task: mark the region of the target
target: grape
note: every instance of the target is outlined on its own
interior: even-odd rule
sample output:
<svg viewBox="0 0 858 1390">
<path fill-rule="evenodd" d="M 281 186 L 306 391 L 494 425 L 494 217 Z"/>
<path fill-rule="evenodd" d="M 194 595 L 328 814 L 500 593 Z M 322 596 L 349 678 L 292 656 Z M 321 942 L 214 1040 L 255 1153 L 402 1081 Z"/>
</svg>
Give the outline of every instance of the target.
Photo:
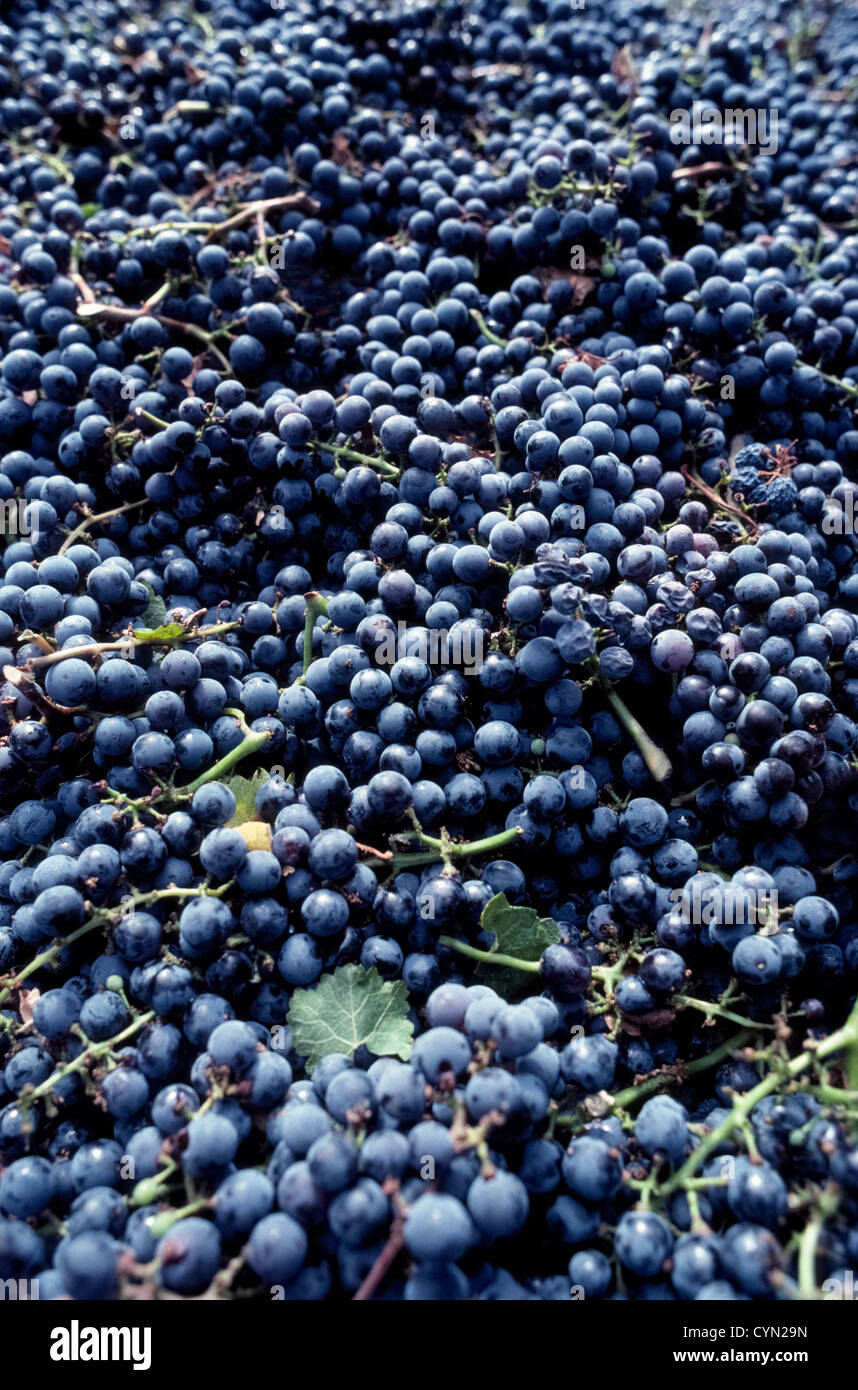
<svg viewBox="0 0 858 1390">
<path fill-rule="evenodd" d="M 682 1105 L 669 1096 L 657 1096 L 646 1101 L 640 1111 L 635 1124 L 635 1138 L 645 1152 L 651 1156 L 663 1155 L 674 1163 L 680 1163 L 685 1154 L 689 1141 L 689 1134 L 687 1126 L 687 1113 Z"/>
<path fill-rule="evenodd" d="M 737 1218 L 770 1227 L 775 1226 L 786 1210 L 787 1200 L 787 1188 L 779 1174 L 766 1164 L 753 1165 L 741 1157 L 737 1162 L 727 1190 L 727 1200 Z"/>
<path fill-rule="evenodd" d="M 651 1277 L 660 1272 L 671 1251 L 673 1240 L 667 1223 L 655 1213 L 628 1211 L 621 1216 L 616 1235 L 616 1247 L 619 1260 L 629 1270 L 640 1277 Z"/>
<path fill-rule="evenodd" d="M 347 900 L 338 893 L 325 889 L 316 889 L 303 900 L 301 913 L 308 932 L 313 936 L 323 938 L 336 935 L 344 930 L 349 918 L 349 910 Z"/>
<path fill-rule="evenodd" d="M 202 825 L 209 826 L 223 825 L 235 814 L 236 808 L 235 796 L 229 788 L 218 782 L 210 782 L 195 792 L 191 805 L 192 816 Z"/>
<path fill-rule="evenodd" d="M 369 1177 L 360 1177 L 351 1188 L 335 1197 L 329 1209 L 328 1216 L 332 1234 L 346 1246 L 357 1248 L 369 1243 L 383 1227 L 389 1216 L 387 1199 L 380 1185 Z"/>
<path fill-rule="evenodd" d="M 528 1009 L 523 1005 L 504 1005 L 495 1016 L 492 1023 L 492 1039 L 498 1046 L 499 1055 L 505 1058 L 517 1058 L 531 1052 L 542 1040 L 543 1032 L 539 1020 L 533 1010 Z"/>
<path fill-rule="evenodd" d="M 76 1191 L 81 1192 L 94 1187 L 105 1186 L 115 1187 L 119 1184 L 122 1151 L 118 1143 L 112 1140 L 94 1140 L 81 1145 L 74 1154 L 71 1160 L 71 1180 Z"/>
<path fill-rule="evenodd" d="M 61 1244 L 57 1256 L 57 1266 L 64 1291 L 71 1297 L 79 1300 L 112 1298 L 115 1294 L 118 1280 L 117 1266 L 121 1248 L 115 1240 L 105 1232 L 92 1231 L 73 1236 Z"/>
<path fill-rule="evenodd" d="M 311 843 L 309 855 L 309 866 L 319 877 L 339 881 L 348 878 L 356 863 L 358 854 L 357 847 L 351 836 L 342 831 L 328 830 L 320 833 Z"/>
<path fill-rule="evenodd" d="M 46 1039 L 58 1041 L 67 1036 L 74 1022 L 78 1019 L 80 1012 L 80 1002 L 76 994 L 70 989 L 65 988 L 46 991 L 37 1001 L 34 1010 L 34 1021 L 38 1030 Z"/>
<path fill-rule="evenodd" d="M 465 1088 L 464 1098 L 469 1114 L 473 1120 L 478 1121 L 494 1110 L 505 1116 L 513 1113 L 521 1105 L 521 1090 L 516 1078 L 500 1068 L 486 1067 L 471 1078 Z"/>
<path fill-rule="evenodd" d="M 405 1170 L 409 1155 L 409 1147 L 407 1138 L 395 1130 L 383 1131 L 379 1130 L 368 1136 L 361 1148 L 359 1159 L 359 1170 L 382 1184 L 389 1178 L 401 1177 Z"/>
<path fill-rule="evenodd" d="M 0 147 L 0 502 L 2 506 L 0 805 L 0 1263 L 54 1297 L 149 1296 L 144 1267 L 169 1295 L 340 1302 L 358 1291 L 384 1301 L 561 1299 L 694 1300 L 809 1297 L 855 1264 L 856 1149 L 846 1107 L 825 1100 L 857 1038 L 854 812 L 858 734 L 858 588 L 854 552 L 858 293 L 850 157 L 855 15 L 826 12 L 795 54 L 772 42 L 767 15 L 712 16 L 592 13 L 582 39 L 555 5 L 533 21 L 477 0 L 433 26 L 419 9 L 361 22 L 307 0 L 299 23 L 269 27 L 240 6 L 225 27 L 154 15 L 151 42 L 119 11 L 107 13 L 102 47 L 72 43 L 43 6 L 12 7 L 3 42 L 25 83 L 2 93 L 6 143 Z M 696 90 L 709 97 L 754 90 L 765 114 L 774 91 L 790 149 L 749 148 L 740 179 L 731 138 L 701 182 Z M 816 1255 L 789 1237 L 792 1209 L 806 1214 Z M 89 21 L 73 0 L 69 28 Z"/>
<path fill-rule="evenodd" d="M 562 1170 L 564 1181 L 575 1196 L 594 1201 L 602 1201 L 616 1192 L 620 1184 L 622 1173 L 622 1165 L 618 1153 L 600 1140 L 585 1135 L 571 1144 L 567 1149 L 562 1162 Z"/>
<path fill-rule="evenodd" d="M 221 1245 L 219 1233 L 213 1224 L 198 1217 L 187 1217 L 176 1222 L 158 1244 L 156 1255 L 160 1262 L 159 1282 L 170 1291 L 183 1294 L 199 1294 L 207 1288 L 218 1269 Z"/>
<path fill-rule="evenodd" d="M 270 1122 L 272 1129 L 272 1138 L 284 1140 L 298 1157 L 304 1157 L 314 1141 L 331 1131 L 332 1121 L 321 1106 L 303 1103 L 296 1100 L 294 1103 L 288 1101 L 282 1110 L 274 1112 Z"/>
<path fill-rule="evenodd" d="M 737 976 L 751 983 L 768 984 L 777 979 L 782 971 L 782 956 L 776 940 L 756 935 L 751 935 L 738 942 L 732 953 L 732 963 Z"/>
<path fill-rule="evenodd" d="M 797 934 L 806 940 L 817 941 L 830 937 L 836 930 L 839 918 L 836 910 L 830 902 L 816 895 L 803 896 L 795 903 L 792 918 L 792 923 Z"/>
<path fill-rule="evenodd" d="M 463 1036 L 452 1027 L 435 1027 L 423 1034 L 415 1047 L 413 1061 L 430 1083 L 436 1083 L 444 1073 L 461 1074 L 466 1070 L 471 1059 L 471 1049 Z"/>
<path fill-rule="evenodd" d="M 138 1114 L 146 1105 L 149 1099 L 149 1083 L 143 1074 L 130 1066 L 120 1066 L 106 1076 L 102 1084 L 102 1093 L 109 1112 L 118 1119 L 126 1119 Z"/>
<path fill-rule="evenodd" d="M 297 1221 L 306 1226 L 315 1226 L 324 1221 L 329 1201 L 328 1193 L 314 1181 L 307 1163 L 298 1161 L 288 1168 L 281 1176 L 277 1186 L 277 1202 L 279 1207 Z"/>
<path fill-rule="evenodd" d="M 546 1217 L 548 1228 L 560 1241 L 569 1246 L 579 1245 L 593 1238 L 598 1230 L 600 1222 L 598 1207 L 589 1206 L 570 1196 L 560 1195 L 548 1209 Z"/>
<path fill-rule="evenodd" d="M 229 1120 L 210 1112 L 190 1120 L 188 1127 L 188 1141 L 183 1161 L 189 1172 L 198 1177 L 216 1178 L 223 1172 L 234 1156 L 238 1145 L 238 1135 Z"/>
<path fill-rule="evenodd" d="M 456 1262 L 473 1244 L 475 1233 L 469 1214 L 457 1199 L 443 1194 L 428 1193 L 418 1198 L 407 1216 L 404 1231 L 406 1245 L 413 1256 L 418 1260 L 430 1261 L 434 1264 Z"/>
<path fill-rule="evenodd" d="M 287 1059 L 276 1052 L 265 1051 L 258 1054 L 251 1067 L 247 1078 L 251 1084 L 249 1103 L 258 1109 L 270 1110 L 283 1101 L 292 1081 L 292 1069 Z"/>
<path fill-rule="evenodd" d="M 667 629 L 657 634 L 651 646 L 651 656 L 654 666 L 660 671 L 671 673 L 682 671 L 690 665 L 695 653 L 694 644 L 687 634 L 675 629 Z"/>
<path fill-rule="evenodd" d="M 86 704 L 94 693 L 96 688 L 96 675 L 88 664 L 82 659 L 74 658 L 49 668 L 45 683 L 45 687 L 49 696 L 58 703 L 69 706 Z"/>
<path fill-rule="evenodd" d="M 93 1188 L 77 1197 L 72 1204 L 68 1225 L 70 1234 L 76 1235 L 88 1230 L 105 1230 L 117 1238 L 122 1236 L 128 1219 L 128 1212 L 124 1199 L 110 1188 Z"/>
<path fill-rule="evenodd" d="M 191 1114 L 199 1108 L 199 1098 L 193 1088 L 183 1083 L 174 1083 L 158 1091 L 152 1102 L 152 1118 L 159 1131 L 164 1135 L 175 1133 L 184 1128 Z"/>
<path fill-rule="evenodd" d="M 312 1143 L 307 1152 L 307 1165 L 309 1173 L 315 1183 L 325 1192 L 336 1193 L 349 1185 L 357 1169 L 357 1154 L 353 1145 L 344 1135 L 337 1133 L 330 1133 L 322 1135 Z"/>
<path fill-rule="evenodd" d="M 568 1001 L 584 993 L 590 978 L 590 967 L 583 952 L 576 947 L 549 946 L 542 956 L 540 962 L 540 973 L 546 984 L 559 999 Z"/>
<path fill-rule="evenodd" d="M 379 1081 L 378 1094 L 379 1101 L 385 1112 L 397 1121 L 414 1123 L 420 1119 L 425 1109 L 425 1098 L 426 1084 L 423 1076 L 411 1066 L 392 1061 L 385 1069 Z"/>
<path fill-rule="evenodd" d="M 588 1092 L 606 1090 L 610 1085 L 614 1075 L 617 1051 L 616 1044 L 601 1036 L 575 1038 L 561 1053 L 561 1070 L 565 1079 L 574 1082 Z"/>
<path fill-rule="evenodd" d="M 525 1224 L 529 1209 L 529 1199 L 526 1187 L 516 1175 L 500 1171 L 489 1177 L 478 1177 L 470 1187 L 467 1199 L 468 1210 L 483 1235 L 493 1240 L 513 1235 Z"/>
<path fill-rule="evenodd" d="M 24 1218 L 36 1215 L 50 1202 L 54 1188 L 51 1165 L 46 1159 L 38 1157 L 27 1157 L 19 1159 L 5 1170 L 0 1181 L 0 1205 L 8 1215 Z"/>
<path fill-rule="evenodd" d="M 570 1280 L 573 1286 L 582 1289 L 586 1298 L 601 1298 L 609 1291 L 612 1281 L 612 1273 L 610 1263 L 599 1250 L 583 1250 L 575 1253 L 570 1260 L 568 1268 Z"/>
<path fill-rule="evenodd" d="M 224 882 L 236 876 L 246 863 L 247 855 L 247 843 L 237 831 L 226 828 L 219 828 L 210 832 L 203 840 L 199 850 L 201 863 L 208 873 L 218 882 Z"/>
<path fill-rule="evenodd" d="M 305 1261 L 307 1250 L 306 1234 L 298 1223 L 282 1211 L 264 1217 L 254 1225 L 247 1248 L 249 1262 L 257 1275 L 269 1284 L 286 1282 L 297 1274 Z"/>
<path fill-rule="evenodd" d="M 297 933 L 285 942 L 278 958 L 278 968 L 287 984 L 300 987 L 312 984 L 322 972 L 324 961 L 320 948 L 314 938 L 305 933 Z"/>
<path fill-rule="evenodd" d="M 502 720 L 492 720 L 481 727 L 475 736 L 474 746 L 477 753 L 488 765 L 492 767 L 511 762 L 517 753 L 519 741 L 517 732 L 514 726 Z"/>
<path fill-rule="evenodd" d="M 781 1253 L 777 1242 L 768 1230 L 752 1223 L 740 1222 L 728 1229 L 725 1238 L 725 1267 L 729 1269 L 742 1291 L 753 1297 L 763 1297 L 772 1288 L 772 1274 L 780 1267 Z"/>
<path fill-rule="evenodd" d="M 706 1288 L 718 1282 L 722 1266 L 722 1246 L 718 1238 L 711 1236 L 690 1235 L 681 1237 L 674 1246 L 671 1279 L 678 1296 L 684 1299 L 698 1298 Z"/>
<path fill-rule="evenodd" d="M 362 1073 L 348 1068 L 335 1076 L 324 1090 L 324 1102 L 326 1110 L 336 1120 L 343 1124 L 360 1116 L 371 1118 L 375 1112 L 376 1106 L 375 1090 L 369 1078 Z"/>
</svg>

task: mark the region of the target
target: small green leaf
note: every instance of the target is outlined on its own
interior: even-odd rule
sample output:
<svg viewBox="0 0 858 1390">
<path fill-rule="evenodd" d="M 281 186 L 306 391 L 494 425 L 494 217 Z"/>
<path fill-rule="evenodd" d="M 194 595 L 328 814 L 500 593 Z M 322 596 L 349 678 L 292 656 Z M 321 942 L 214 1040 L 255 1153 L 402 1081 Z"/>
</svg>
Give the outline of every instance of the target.
<svg viewBox="0 0 858 1390">
<path fill-rule="evenodd" d="M 146 584 L 150 597 L 147 607 L 142 616 L 142 620 L 147 630 L 154 630 L 163 625 L 167 610 L 166 605 L 162 597 L 156 594 L 150 585 Z"/>
<path fill-rule="evenodd" d="M 306 1059 L 310 1072 L 321 1058 L 331 1053 L 342 1053 L 352 1057 L 359 1046 L 364 1045 L 376 1056 L 397 1056 L 406 1061 L 411 1055 L 413 1026 L 407 1016 L 409 1005 L 407 989 L 402 980 L 384 981 L 375 968 L 367 970 L 350 963 L 323 977 L 314 988 L 299 990 L 293 994 L 287 1021 L 292 1031 L 295 1051 Z"/>
<path fill-rule="evenodd" d="M 172 623 L 161 625 L 153 629 L 147 628 L 135 629 L 134 636 L 138 641 L 149 644 L 169 643 L 187 634 L 187 630 L 181 623 Z"/>
<path fill-rule="evenodd" d="M 89 202 L 81 205 L 81 212 L 86 219 L 91 217 L 101 210 L 101 205 L 95 202 Z"/>
<path fill-rule="evenodd" d="M 262 769 L 257 769 L 250 779 L 237 775 L 227 780 L 226 784 L 236 798 L 236 811 L 229 824 L 234 827 L 259 818 L 255 806 L 255 799 L 258 792 L 269 780 L 269 774 Z"/>
<path fill-rule="evenodd" d="M 524 960 L 539 960 L 547 946 L 558 943 L 561 939 L 560 929 L 552 918 L 541 918 L 534 908 L 510 905 L 504 894 L 497 894 L 488 902 L 481 915 L 481 929 L 493 934 L 495 938 L 489 950 Z M 533 983 L 533 977 L 512 969 L 481 963 L 476 973 L 507 999 L 519 995 Z"/>
</svg>

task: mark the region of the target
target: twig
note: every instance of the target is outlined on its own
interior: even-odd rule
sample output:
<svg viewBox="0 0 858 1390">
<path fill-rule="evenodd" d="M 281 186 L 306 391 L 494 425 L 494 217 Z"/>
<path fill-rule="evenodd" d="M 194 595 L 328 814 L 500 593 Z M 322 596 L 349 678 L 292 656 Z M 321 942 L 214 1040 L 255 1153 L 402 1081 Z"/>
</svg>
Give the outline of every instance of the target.
<svg viewBox="0 0 858 1390">
<path fill-rule="evenodd" d="M 154 318 L 161 325 L 204 343 L 206 347 L 219 361 L 225 371 L 231 372 L 231 365 L 223 353 L 216 347 L 209 332 L 194 324 L 151 312 L 144 306 L 132 308 L 95 303 L 78 304 L 77 313 L 78 317 L 102 322 L 122 324 L 132 322 L 144 315 Z"/>
<path fill-rule="evenodd" d="M 79 537 L 85 534 L 91 526 L 111 519 L 116 516 L 145 506 L 149 499 L 144 498 L 134 502 L 124 504 L 111 510 L 96 514 L 91 514 L 87 517 L 65 538 L 58 551 L 60 555 L 64 554 Z"/>
<path fill-rule="evenodd" d="M 720 510 L 725 511 L 736 517 L 743 529 L 752 528 L 749 533 L 750 539 L 754 539 L 759 531 L 759 525 L 737 506 L 722 497 L 704 482 L 702 478 L 688 465 L 684 464 L 679 468 L 683 476 L 700 492 Z"/>
<path fill-rule="evenodd" d="M 404 1246 L 404 1219 L 398 1216 L 393 1223 L 389 1237 L 353 1298 L 353 1301 L 367 1301 L 374 1296 Z"/>
<path fill-rule="evenodd" d="M 208 241 L 216 240 L 224 234 L 254 220 L 260 212 L 263 216 L 269 212 L 295 210 L 311 214 L 318 211 L 319 204 L 307 194 L 302 192 L 265 200 L 257 200 L 243 205 L 238 212 L 224 222 L 213 224 L 206 239 Z"/>
</svg>

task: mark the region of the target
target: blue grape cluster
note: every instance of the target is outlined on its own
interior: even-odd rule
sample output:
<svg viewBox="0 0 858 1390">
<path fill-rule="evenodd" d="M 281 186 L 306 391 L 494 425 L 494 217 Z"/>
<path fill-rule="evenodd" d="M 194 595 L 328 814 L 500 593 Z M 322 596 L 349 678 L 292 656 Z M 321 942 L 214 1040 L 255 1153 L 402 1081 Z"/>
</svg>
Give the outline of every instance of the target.
<svg viewBox="0 0 858 1390">
<path fill-rule="evenodd" d="M 858 870 L 850 817 L 858 808 L 858 428 L 858 267 L 854 16 L 754 0 L 729 17 L 619 0 L 572 13 L 564 0 L 444 0 L 438 5 L 208 0 L 196 7 L 154 3 L 143 27 L 123 0 L 65 12 L 14 0 L 0 35 L 0 1281 L 29 1279 L 41 1298 L 249 1297 L 294 1300 L 779 1300 L 853 1296 L 858 1244 Z M 752 113 L 757 137 L 716 143 L 674 119 L 695 111 Z"/>
</svg>

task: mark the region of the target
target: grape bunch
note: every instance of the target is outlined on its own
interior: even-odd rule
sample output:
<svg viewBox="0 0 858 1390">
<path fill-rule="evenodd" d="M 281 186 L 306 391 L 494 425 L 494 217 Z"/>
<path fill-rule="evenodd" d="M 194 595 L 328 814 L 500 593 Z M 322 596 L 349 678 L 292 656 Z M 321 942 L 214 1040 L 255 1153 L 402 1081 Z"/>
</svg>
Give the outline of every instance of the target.
<svg viewBox="0 0 858 1390">
<path fill-rule="evenodd" d="M 855 14 L 753 0 L 737 14 L 607 0 L 580 13 L 563 0 L 450 0 L 376 8 L 324 0 L 151 0 L 145 19 L 125 0 L 53 9 L 15 0 L 0 29 L 0 1275 L 44 1299 L 795 1301 L 853 1297 L 858 1246 L 858 866 L 850 826 L 858 805 L 858 235 Z"/>
</svg>

